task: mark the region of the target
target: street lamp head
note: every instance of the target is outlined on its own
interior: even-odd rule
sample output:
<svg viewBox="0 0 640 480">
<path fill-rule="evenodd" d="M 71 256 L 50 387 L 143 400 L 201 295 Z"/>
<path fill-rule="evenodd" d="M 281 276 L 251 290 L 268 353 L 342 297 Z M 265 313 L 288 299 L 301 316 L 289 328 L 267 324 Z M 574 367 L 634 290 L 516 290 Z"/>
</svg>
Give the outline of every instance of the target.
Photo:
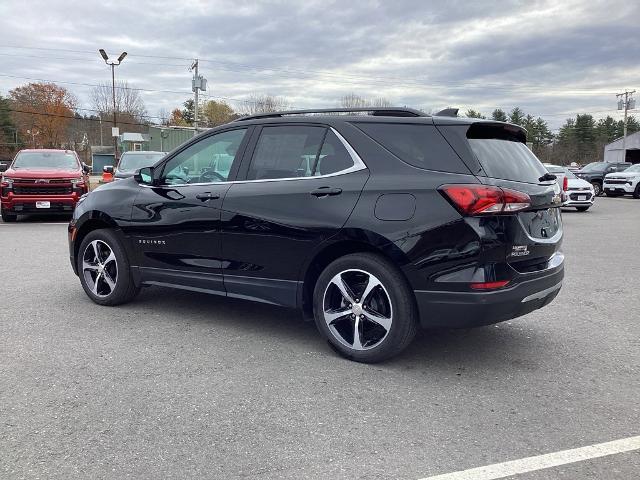
<svg viewBox="0 0 640 480">
<path fill-rule="evenodd" d="M 118 58 L 118 63 L 122 62 L 127 55 L 127 52 L 122 52 L 120 56 Z"/>
<path fill-rule="evenodd" d="M 107 62 L 109 58 L 105 50 L 103 49 L 99 49 L 99 52 L 102 57 L 103 58 L 105 62 Z"/>
</svg>

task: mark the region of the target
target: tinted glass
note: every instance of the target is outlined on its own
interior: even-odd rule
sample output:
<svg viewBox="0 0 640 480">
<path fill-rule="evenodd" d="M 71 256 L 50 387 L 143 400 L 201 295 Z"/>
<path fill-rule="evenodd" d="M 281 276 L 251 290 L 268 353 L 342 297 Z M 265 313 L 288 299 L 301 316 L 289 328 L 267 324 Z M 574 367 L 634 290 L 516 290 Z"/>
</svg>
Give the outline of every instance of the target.
<svg viewBox="0 0 640 480">
<path fill-rule="evenodd" d="M 12 169 L 45 169 L 68 170 L 74 170 L 80 168 L 77 158 L 73 153 L 63 152 L 20 152 L 17 156 L 12 165 Z"/>
<path fill-rule="evenodd" d="M 640 172 L 640 164 L 636 164 L 634 165 L 629 167 L 624 171 L 631 172 Z"/>
<path fill-rule="evenodd" d="M 353 166 L 353 160 L 343 144 L 333 131 L 329 130 L 326 136 L 320 152 L 316 167 L 312 174 L 315 175 L 325 175 L 339 172 L 347 169 Z"/>
<path fill-rule="evenodd" d="M 260 137 L 256 146 L 251 165 L 246 179 L 270 179 L 304 177 L 312 176 L 326 129 L 322 127 L 300 126 L 279 126 L 275 127 L 264 127 L 261 132 Z"/>
<path fill-rule="evenodd" d="M 582 171 L 589 172 L 593 171 L 594 172 L 600 172 L 605 170 L 609 165 L 608 163 L 600 162 L 595 162 L 588 164 L 582 168 Z"/>
<path fill-rule="evenodd" d="M 371 123 L 357 123 L 356 126 L 393 154 L 405 162 L 420 168 L 449 172 L 462 173 L 469 173 L 469 171 L 444 138 L 433 125 L 402 124 Z"/>
<path fill-rule="evenodd" d="M 228 179 L 231 166 L 236 157 L 247 129 L 238 129 L 209 136 L 188 147 L 170 160 L 163 169 L 162 181 L 166 184 L 207 183 L 224 181 Z"/>
<path fill-rule="evenodd" d="M 539 179 L 547 173 L 543 165 L 525 144 L 517 141 L 498 139 L 468 139 L 469 143 L 474 153 L 478 159 L 488 177 L 531 183 L 540 183 Z"/>
<path fill-rule="evenodd" d="M 118 165 L 118 171 L 133 171 L 145 167 L 153 166 L 157 162 L 165 155 L 161 153 L 134 154 L 126 153 L 122 155 L 122 156 Z"/>
</svg>

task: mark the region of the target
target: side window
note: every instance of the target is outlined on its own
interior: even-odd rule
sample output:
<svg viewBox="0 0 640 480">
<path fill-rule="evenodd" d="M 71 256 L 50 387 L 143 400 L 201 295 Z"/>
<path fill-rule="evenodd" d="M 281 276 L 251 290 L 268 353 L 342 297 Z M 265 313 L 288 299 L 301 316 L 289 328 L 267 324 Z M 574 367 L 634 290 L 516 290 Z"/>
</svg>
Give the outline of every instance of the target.
<svg viewBox="0 0 640 480">
<path fill-rule="evenodd" d="M 469 171 L 444 138 L 434 126 L 421 124 L 377 123 L 366 123 L 362 122 L 356 124 L 357 127 L 397 157 L 407 163 L 420 168 L 447 172 L 464 173 L 469 173 Z"/>
<path fill-rule="evenodd" d="M 325 175 L 335 173 L 349 168 L 353 166 L 353 160 L 343 144 L 333 131 L 329 130 L 323 143 L 314 173 L 314 175 Z"/>
<path fill-rule="evenodd" d="M 162 183 L 169 185 L 196 183 L 205 183 L 227 181 L 231 168 L 247 130 L 244 128 L 220 133 L 206 137 L 182 151 L 165 164 L 161 178 Z"/>
<path fill-rule="evenodd" d="M 313 176 L 315 166 L 326 129 L 322 127 L 308 126 L 283 126 L 263 127 L 247 175 L 248 180 L 304 177 Z"/>
</svg>

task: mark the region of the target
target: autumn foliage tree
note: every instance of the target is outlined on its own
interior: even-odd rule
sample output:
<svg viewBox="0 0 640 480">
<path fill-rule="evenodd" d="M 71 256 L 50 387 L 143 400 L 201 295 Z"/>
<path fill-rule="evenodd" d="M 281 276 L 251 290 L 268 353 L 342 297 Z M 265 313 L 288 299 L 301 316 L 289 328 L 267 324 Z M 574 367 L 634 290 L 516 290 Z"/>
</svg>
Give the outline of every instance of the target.
<svg viewBox="0 0 640 480">
<path fill-rule="evenodd" d="M 29 140 L 32 146 L 55 148 L 60 147 L 66 140 L 66 131 L 69 124 L 73 119 L 77 101 L 75 97 L 63 87 L 50 83 L 37 82 L 18 87 L 9 92 L 12 110 L 12 116 L 21 137 Z"/>
</svg>

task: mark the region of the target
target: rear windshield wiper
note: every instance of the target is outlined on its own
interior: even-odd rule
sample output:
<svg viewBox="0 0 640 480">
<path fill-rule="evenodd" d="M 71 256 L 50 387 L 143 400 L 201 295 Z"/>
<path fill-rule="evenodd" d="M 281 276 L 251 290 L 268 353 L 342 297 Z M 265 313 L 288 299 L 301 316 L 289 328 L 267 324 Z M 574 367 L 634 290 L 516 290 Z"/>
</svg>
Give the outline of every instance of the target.
<svg viewBox="0 0 640 480">
<path fill-rule="evenodd" d="M 540 183 L 541 182 L 555 180 L 557 179 L 556 175 L 549 173 L 548 172 L 539 178 Z"/>
</svg>

